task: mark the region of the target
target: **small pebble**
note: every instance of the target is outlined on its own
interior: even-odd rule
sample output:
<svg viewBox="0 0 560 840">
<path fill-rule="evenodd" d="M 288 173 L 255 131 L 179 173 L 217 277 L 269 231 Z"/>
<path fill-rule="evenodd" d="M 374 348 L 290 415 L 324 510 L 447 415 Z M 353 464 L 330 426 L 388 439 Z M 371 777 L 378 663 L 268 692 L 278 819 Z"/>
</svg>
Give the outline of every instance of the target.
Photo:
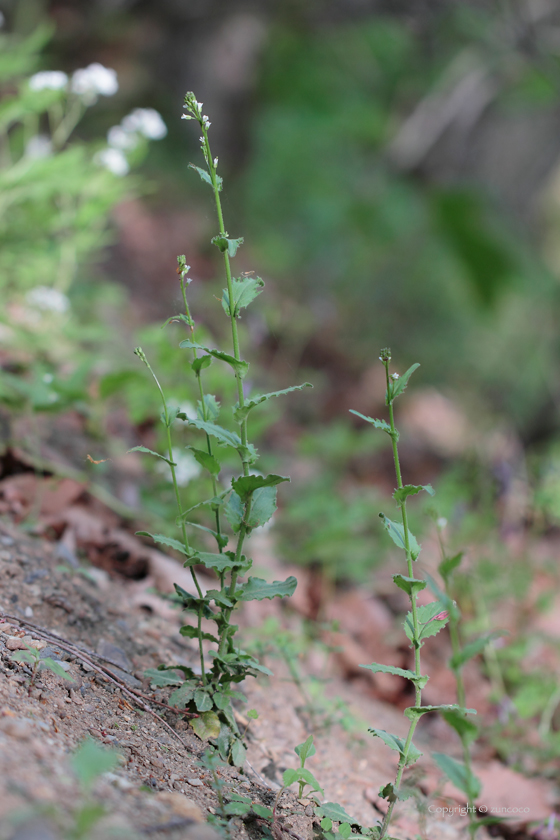
<svg viewBox="0 0 560 840">
<path fill-rule="evenodd" d="M 28 618 L 33 617 L 34 612 L 32 608 L 33 607 L 27 606 L 24 610 L 24 616 Z"/>
<path fill-rule="evenodd" d="M 199 786 L 203 786 L 203 782 L 199 779 L 195 778 L 191 778 L 186 780 L 189 785 L 197 787 Z"/>
<path fill-rule="evenodd" d="M 204 818 L 201 810 L 195 802 L 181 793 L 169 791 L 162 791 L 156 795 L 155 799 L 170 808 L 177 815 L 198 822 L 203 822 Z"/>
<path fill-rule="evenodd" d="M 21 718 L 3 717 L 5 718 L 0 719 L 0 731 L 18 740 L 27 740 L 32 737 L 33 729 L 32 723 L 29 720 Z"/>
</svg>

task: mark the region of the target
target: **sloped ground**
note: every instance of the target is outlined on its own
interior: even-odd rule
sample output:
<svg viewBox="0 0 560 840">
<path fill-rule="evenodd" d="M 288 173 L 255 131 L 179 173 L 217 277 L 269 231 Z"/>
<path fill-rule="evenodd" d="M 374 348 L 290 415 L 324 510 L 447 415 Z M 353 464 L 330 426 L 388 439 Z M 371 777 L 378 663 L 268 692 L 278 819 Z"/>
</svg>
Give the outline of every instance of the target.
<svg viewBox="0 0 560 840">
<path fill-rule="evenodd" d="M 71 822 L 82 797 L 70 767 L 70 756 L 86 735 L 121 752 L 119 767 L 99 779 L 93 795 L 108 811 L 95 836 L 106 837 L 118 829 L 126 835 L 204 840 L 215 836 L 203 820 L 219 806 L 210 774 L 197 763 L 207 746 L 196 737 L 185 718 L 132 694 L 135 690 L 164 701 L 163 693 L 153 694 L 143 676 L 145 668 L 196 660 L 191 643 L 177 634 L 182 617 L 150 589 L 154 583 L 169 589 L 169 576 L 183 574 L 182 568 L 155 552 L 151 577 L 133 583 L 95 568 L 74 568 L 61 557 L 60 545 L 27 536 L 6 519 L 0 525 L 0 658 L 0 837 L 22 840 L 59 838 Z M 337 724 L 322 728 L 320 719 L 314 721 L 317 753 L 308 765 L 324 787 L 326 800 L 338 801 L 363 824 L 374 824 L 383 805 L 376 791 L 394 775 L 394 755 L 367 733 L 367 725 L 400 733 L 404 727 L 400 708 L 408 702 L 402 691 L 390 697 L 389 683 L 356 680 L 356 661 L 373 661 L 373 653 L 395 651 L 391 625 L 377 600 L 356 590 L 335 599 L 331 609 L 348 629 L 331 640 L 342 645 L 329 669 L 328 695 L 341 697 L 355 722 L 350 733 Z M 298 766 L 293 748 L 310 734 L 311 723 L 297 688 L 279 662 L 268 662 L 278 675 L 242 687 L 260 717 L 248 727 L 248 761 L 242 773 L 230 767 L 220 771 L 228 781 L 227 794 L 238 792 L 261 804 L 272 804 L 284 768 Z M 552 782 L 541 778 L 528 779 L 506 767 L 481 747 L 475 755 L 475 770 L 484 780 L 483 809 L 523 807 L 526 814 L 512 828 L 500 829 L 502 837 L 556 837 L 542 832 L 559 798 Z M 402 806 L 392 833 L 402 838 L 451 839 L 465 835 L 466 819 L 460 814 L 461 798 L 448 784 L 443 795 L 439 775 L 429 759 L 424 759 L 420 787 L 427 795 L 419 807 L 410 801 Z M 280 840 L 297 837 L 312 840 L 318 826 L 311 809 L 288 792 L 282 795 L 280 812 L 284 829 Z M 44 669 L 30 690 L 28 671 L 11 659 L 23 639 L 62 664 L 73 683 Z M 434 717 L 419 734 L 418 743 L 459 754 L 448 730 Z M 300 620 L 267 601 L 245 613 L 245 625 L 259 626 L 267 614 L 293 626 Z M 233 838 L 266 837 L 266 828 L 254 820 L 232 820 Z M 260 539 L 261 564 L 271 563 L 269 538 Z M 301 574 L 300 592 L 294 606 L 305 611 L 306 575 Z M 324 663 L 312 651 L 302 670 L 321 669 Z M 26 815 L 29 833 L 14 827 Z M 145 711 L 148 705 L 160 718 Z M 477 837 L 488 837 L 482 827 Z M 242 722 L 245 709 L 238 710 Z"/>
</svg>

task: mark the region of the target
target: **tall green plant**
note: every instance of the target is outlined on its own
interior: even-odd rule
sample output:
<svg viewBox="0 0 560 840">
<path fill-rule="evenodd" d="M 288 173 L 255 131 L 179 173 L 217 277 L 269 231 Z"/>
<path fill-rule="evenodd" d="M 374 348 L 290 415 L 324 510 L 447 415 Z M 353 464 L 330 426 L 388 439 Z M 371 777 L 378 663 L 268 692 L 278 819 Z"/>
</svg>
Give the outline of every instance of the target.
<svg viewBox="0 0 560 840">
<path fill-rule="evenodd" d="M 185 96 L 185 119 L 197 122 L 201 130 L 200 143 L 206 168 L 189 164 L 212 189 L 219 231 L 211 240 L 222 255 L 226 287 L 222 290 L 221 305 L 230 325 L 232 350 L 225 352 L 195 341 L 195 324 L 188 301 L 189 267 L 183 254 L 177 260 L 185 312 L 168 319 L 182 321 L 190 335 L 179 346 L 191 353 L 190 369 L 196 380 L 200 398 L 195 419 L 178 410 L 170 411 L 163 390 L 142 349 L 135 351 L 153 375 L 163 406 L 162 420 L 166 429 L 167 455 L 151 452 L 169 465 L 176 497 L 179 540 L 156 534 L 141 533 L 181 553 L 192 576 L 194 594 L 177 585 L 175 589 L 185 609 L 195 615 L 196 626 L 188 624 L 181 629 L 182 635 L 197 640 L 201 673 L 187 666 L 162 667 L 148 672 L 154 685 L 176 685 L 169 702 L 196 714 L 191 724 L 201 738 L 217 738 L 219 751 L 238 765 L 242 765 L 246 754 L 233 717 L 230 701 L 244 697 L 231 686 L 260 672 L 271 673 L 253 657 L 236 646 L 234 639 L 237 628 L 232 622 L 233 611 L 243 602 L 292 595 L 298 581 L 293 577 L 271 583 L 248 575 L 253 562 L 244 552 L 247 541 L 253 530 L 266 523 L 275 512 L 277 485 L 290 479 L 276 474 L 261 475 L 254 470 L 259 454 L 249 439 L 248 420 L 252 411 L 274 397 L 307 387 L 309 383 L 266 394 L 245 395 L 244 384 L 249 368 L 241 353 L 238 323 L 241 313 L 263 291 L 264 281 L 250 273 L 235 278 L 232 272 L 232 262 L 244 238 L 232 238 L 225 228 L 220 195 L 224 183 L 217 171 L 218 159 L 212 155 L 208 135 L 210 124 L 193 92 Z M 189 445 L 188 449 L 210 477 L 213 495 L 185 510 L 176 476 L 172 442 L 172 425 L 176 419 L 184 421 L 193 431 L 202 433 L 202 447 Z M 205 391 L 202 372 L 215 360 L 227 365 L 235 379 L 237 402 L 232 407 L 232 429 L 220 423 L 221 406 L 216 396 Z M 222 447 L 233 449 L 240 458 L 240 472 L 224 490 L 220 482 L 220 451 Z M 191 527 L 200 528 L 215 541 L 215 553 L 193 547 Z M 197 566 L 203 566 L 217 577 L 218 586 L 203 593 L 196 571 Z M 212 528 L 192 522 L 192 511 L 200 508 L 209 508 Z M 210 642 L 212 663 L 208 667 L 204 642 Z M 206 632 L 204 621 L 213 622 L 215 632 Z M 234 548 L 226 550 L 231 539 L 235 540 Z M 182 671 L 182 678 L 172 672 Z"/>
<path fill-rule="evenodd" d="M 409 595 L 411 608 L 404 621 L 404 629 L 414 651 L 414 671 L 377 663 L 361 666 L 375 673 L 381 672 L 395 674 L 411 681 L 415 690 L 415 703 L 403 712 L 410 723 L 405 738 L 379 729 L 370 729 L 371 734 L 379 738 L 388 746 L 400 755 L 395 780 L 381 788 L 380 795 L 388 800 L 388 808 L 382 823 L 374 829 L 376 840 L 382 840 L 387 837 L 395 805 L 398 800 L 407 798 L 411 794 L 402 788 L 403 775 L 406 768 L 415 763 L 422 754 L 413 743 L 413 737 L 420 718 L 429 712 L 454 713 L 463 716 L 476 711 L 455 704 L 422 705 L 422 690 L 430 677 L 422 673 L 421 660 L 421 650 L 427 638 L 437 634 L 448 622 L 449 614 L 445 603 L 440 600 L 421 606 L 417 604 L 417 594 L 426 588 L 427 581 L 414 576 L 414 564 L 418 558 L 421 548 L 408 526 L 407 499 L 423 491 L 434 494 L 431 485 L 415 485 L 403 483 L 398 447 L 399 435 L 394 419 L 394 400 L 403 394 L 412 375 L 419 365 L 414 363 L 402 376 L 388 371 L 392 353 L 387 347 L 381 351 L 380 359 L 385 368 L 386 380 L 386 404 L 388 408 L 389 422 L 364 416 L 356 411 L 352 412 L 375 427 L 387 433 L 391 441 L 397 485 L 393 497 L 400 512 L 400 522 L 391 520 L 385 514 L 380 513 L 384 526 L 394 543 L 405 553 L 406 575 L 399 573 L 393 575 L 394 584 Z"/>
</svg>

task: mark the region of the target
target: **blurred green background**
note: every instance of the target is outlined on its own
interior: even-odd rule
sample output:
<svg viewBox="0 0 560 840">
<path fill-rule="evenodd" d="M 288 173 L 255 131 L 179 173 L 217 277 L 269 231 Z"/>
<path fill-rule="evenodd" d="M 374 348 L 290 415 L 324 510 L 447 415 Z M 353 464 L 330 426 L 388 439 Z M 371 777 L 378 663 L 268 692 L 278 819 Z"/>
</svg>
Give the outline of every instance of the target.
<svg viewBox="0 0 560 840">
<path fill-rule="evenodd" d="M 287 450 L 297 481 L 286 497 L 289 536 L 284 550 L 296 559 L 318 560 L 339 576 L 349 551 L 358 578 L 369 561 L 371 500 L 356 488 L 378 493 L 387 464 L 376 443 L 348 415 L 349 407 L 371 414 L 384 409 L 378 349 L 391 345 L 397 371 L 420 360 L 414 418 L 409 417 L 411 480 L 445 475 L 444 513 L 507 497 L 516 480 L 524 480 L 530 502 L 502 527 L 560 522 L 560 463 L 558 459 L 560 252 L 556 244 L 560 215 L 560 7 L 533 2 L 321 0 L 111 0 L 0 0 L 4 20 L 2 48 L 0 280 L 5 306 L 0 335 L 1 399 L 13 411 L 79 410 L 100 442 L 122 434 L 130 445 L 138 442 L 136 431 L 157 415 L 131 350 L 138 338 L 151 343 L 177 402 L 195 398 L 174 372 L 173 340 L 159 331 L 159 323 L 179 306 L 175 256 L 183 252 L 193 267 L 192 306 L 195 317 L 217 339 L 221 331 L 209 292 L 219 269 L 209 241 L 214 232 L 210 191 L 187 168 L 199 156 L 196 133 L 180 119 L 184 92 L 193 89 L 212 121 L 212 144 L 226 182 L 224 211 L 230 235 L 246 237 L 235 266 L 262 274 L 268 288 L 244 323 L 259 389 L 311 379 L 316 390 L 291 399 L 287 418 L 273 413 L 260 432 L 271 463 Z M 74 71 L 95 61 L 117 71 L 119 92 L 87 108 L 66 143 L 22 174 L 28 132 L 45 132 L 55 102 L 25 100 L 23 81 L 38 70 Z M 136 108 L 154 108 L 161 114 L 169 132 L 157 142 L 144 142 L 128 156 L 134 173 L 119 177 L 94 164 L 108 130 Z M 29 293 L 43 285 L 59 289 L 70 301 L 71 315 L 28 321 Z M 126 431 L 99 406 L 115 402 L 127 412 Z M 26 102 L 14 117 L 14 100 Z"/>
</svg>

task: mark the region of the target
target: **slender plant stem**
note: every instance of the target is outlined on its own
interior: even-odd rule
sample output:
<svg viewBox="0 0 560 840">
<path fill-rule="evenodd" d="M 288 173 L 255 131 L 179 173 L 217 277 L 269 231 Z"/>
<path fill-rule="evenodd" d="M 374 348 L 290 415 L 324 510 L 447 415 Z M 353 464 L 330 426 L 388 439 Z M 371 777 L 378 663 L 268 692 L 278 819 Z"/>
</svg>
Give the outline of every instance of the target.
<svg viewBox="0 0 560 840">
<path fill-rule="evenodd" d="M 187 300 L 184 277 L 182 275 L 181 280 L 181 289 L 186 315 L 191 327 L 191 336 L 194 342 L 194 322 L 192 318 Z M 201 409 L 204 421 L 208 421 L 208 414 L 202 382 L 201 371 L 196 372 L 200 397 Z M 215 510 L 216 533 L 220 536 L 221 532 L 220 510 L 217 506 Z M 211 473 L 211 480 L 214 497 L 218 496 L 217 480 L 215 475 Z M 210 436 L 206 433 L 207 449 L 209 455 L 213 457 L 213 449 Z M 218 549 L 219 553 L 223 553 L 223 548 L 221 543 L 218 539 Z M 193 353 L 195 359 L 199 358 L 195 347 Z"/>
<path fill-rule="evenodd" d="M 181 524 L 181 528 L 183 543 L 188 557 L 191 553 L 191 551 L 183 515 L 183 510 L 173 457 L 172 441 L 171 436 L 171 426 L 167 404 L 163 390 L 159 382 L 144 353 L 139 357 L 144 361 L 150 372 L 155 382 L 160 394 L 162 402 L 164 414 L 164 420 L 166 431 L 168 455 L 169 463 L 178 511 Z M 204 654 L 202 642 L 202 613 L 199 608 L 197 615 L 198 616 L 197 625 L 202 683 L 206 685 L 206 677 L 204 661 Z M 195 572 L 193 566 L 189 566 L 191 576 L 200 600 L 204 597 Z"/>
<path fill-rule="evenodd" d="M 383 840 L 387 835 L 408 757 L 412 740 L 419 718 L 415 717 L 411 721 L 408 733 L 398 765 L 393 790 L 393 795 L 390 800 L 388 809 L 382 823 L 379 840 Z M 392 392 L 391 388 L 392 382 L 389 373 L 389 357 L 382 357 L 386 372 L 387 400 L 389 412 L 390 435 L 392 443 L 393 455 L 398 488 L 402 490 L 403 484 L 398 449 L 398 442 L 399 434 L 395 426 L 394 417 Z M 416 591 L 412 590 L 410 596 L 413 627 L 413 639 L 415 666 L 415 673 L 417 677 L 421 677 L 420 644 L 418 640 L 419 632 L 416 599 L 417 595 Z M 410 537 L 406 507 L 406 497 L 400 504 L 408 574 L 410 578 L 414 578 L 412 553 L 410 545 Z M 419 681 L 415 681 L 415 703 L 417 707 L 421 706 L 421 690 Z"/>
</svg>

